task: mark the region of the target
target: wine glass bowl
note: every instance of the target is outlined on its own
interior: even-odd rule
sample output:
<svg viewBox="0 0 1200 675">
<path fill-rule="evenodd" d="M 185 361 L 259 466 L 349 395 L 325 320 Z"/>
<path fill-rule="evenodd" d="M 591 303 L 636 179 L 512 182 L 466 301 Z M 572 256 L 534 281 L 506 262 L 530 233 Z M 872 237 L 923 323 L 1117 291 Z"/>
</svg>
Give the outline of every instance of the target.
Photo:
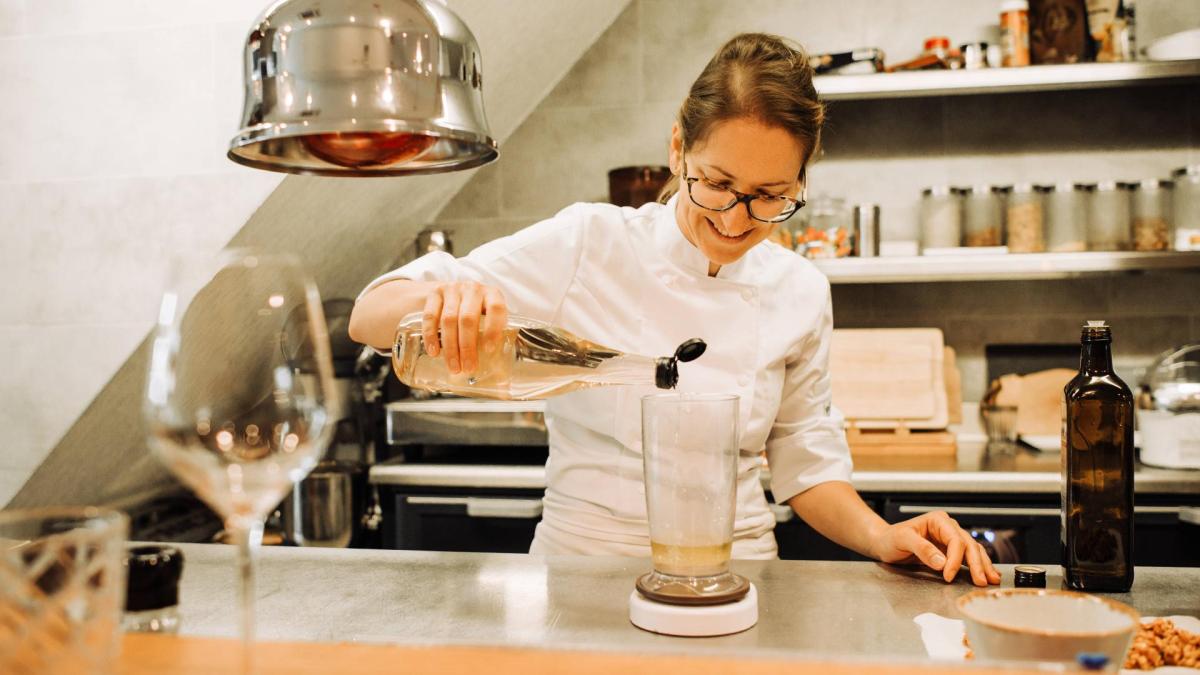
<svg viewBox="0 0 1200 675">
<path fill-rule="evenodd" d="M 147 429 L 152 450 L 173 474 L 224 519 L 226 527 L 238 542 L 243 585 L 243 636 L 247 646 L 253 635 L 253 591 L 252 554 L 261 537 L 263 519 L 319 461 L 333 432 L 327 402 L 333 385 L 328 333 L 317 290 L 293 256 L 237 248 L 211 257 L 184 257 L 173 264 L 154 332 L 145 405 Z M 302 363 L 295 358 L 297 342 L 304 342 Z"/>
</svg>

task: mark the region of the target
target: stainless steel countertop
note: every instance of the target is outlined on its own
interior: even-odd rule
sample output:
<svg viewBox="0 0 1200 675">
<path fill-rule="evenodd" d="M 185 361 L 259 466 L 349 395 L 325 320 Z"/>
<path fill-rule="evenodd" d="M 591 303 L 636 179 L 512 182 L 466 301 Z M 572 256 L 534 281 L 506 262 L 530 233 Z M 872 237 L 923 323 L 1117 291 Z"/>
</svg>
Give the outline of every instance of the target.
<svg viewBox="0 0 1200 675">
<path fill-rule="evenodd" d="M 856 459 L 851 481 L 860 492 L 961 493 L 1005 493 L 1055 495 L 1060 492 L 1060 458 L 1057 452 L 1040 452 L 1021 448 L 1006 452 L 987 452 L 983 441 L 961 436 L 957 456 L 936 457 L 904 456 Z M 390 462 L 371 467 L 370 482 L 381 485 L 472 488 L 545 489 L 544 466 L 420 464 Z M 1200 470 L 1164 469 L 1138 465 L 1135 476 L 1135 491 L 1140 494 L 1200 496 Z M 769 472 L 763 471 L 763 485 L 769 489 Z"/>
<path fill-rule="evenodd" d="M 349 641 L 418 644 L 447 643 L 611 650 L 741 654 L 802 653 L 866 658 L 919 659 L 925 654 L 913 617 L 928 611 L 955 618 L 954 599 L 974 588 L 962 578 L 949 586 L 926 572 L 871 563 L 788 561 L 733 561 L 734 570 L 750 578 L 759 588 L 760 618 L 756 627 L 736 635 L 704 639 L 663 637 L 634 628 L 628 621 L 628 598 L 636 576 L 650 569 L 648 559 L 399 551 L 313 549 L 268 547 L 263 549 L 258 572 L 258 635 L 266 640 Z M 185 562 L 181 588 L 182 633 L 197 636 L 236 636 L 237 589 L 233 546 L 183 544 Z M 1200 615 L 1200 568 L 1138 568 L 1133 592 L 1110 596 L 1128 603 L 1145 615 Z M 1060 587 L 1059 570 L 1048 568 L 1049 588 Z M 1012 566 L 1001 566 L 1005 586 L 1012 585 Z"/>
</svg>

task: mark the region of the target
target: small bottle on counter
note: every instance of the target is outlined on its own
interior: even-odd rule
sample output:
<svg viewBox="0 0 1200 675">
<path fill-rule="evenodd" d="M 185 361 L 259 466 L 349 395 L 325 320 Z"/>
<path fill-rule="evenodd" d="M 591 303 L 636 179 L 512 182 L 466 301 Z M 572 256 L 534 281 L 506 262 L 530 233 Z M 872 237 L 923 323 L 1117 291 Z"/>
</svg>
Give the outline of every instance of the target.
<svg viewBox="0 0 1200 675">
<path fill-rule="evenodd" d="M 542 399 L 587 387 L 627 384 L 656 386 L 661 389 L 674 388 L 678 381 L 678 362 L 690 362 L 704 353 L 706 345 L 700 338 L 684 341 L 671 357 L 656 358 L 625 353 L 587 341 L 563 329 L 511 314 L 500 346 L 490 354 L 481 349 L 477 370 L 472 373 L 451 373 L 440 353 L 436 358 L 426 353 L 422 329 L 422 312 L 405 316 L 398 325 L 392 351 L 393 370 L 401 381 L 413 388 L 468 396 L 508 400 Z M 482 345 L 482 325 L 478 341 Z"/>
<path fill-rule="evenodd" d="M 1200 250 L 1200 163 L 1176 169 L 1172 174 L 1174 189 L 1174 204 L 1172 221 L 1175 231 L 1174 249 L 1184 251 Z"/>
<path fill-rule="evenodd" d="M 1029 34 L 1029 5 L 1028 0 L 1006 0 L 1002 3 L 1000 16 L 1002 65 L 1006 67 L 1020 67 L 1030 65 Z"/>
<path fill-rule="evenodd" d="M 1083 188 L 1091 193 L 1087 231 L 1088 235 L 1088 249 L 1096 251 L 1111 251 L 1128 250 L 1130 246 L 1131 223 L 1130 219 L 1131 207 L 1130 195 L 1133 186 L 1128 183 L 1113 181 L 1102 181 L 1095 184 L 1080 184 Z"/>
<path fill-rule="evenodd" d="M 179 627 L 178 598 L 178 588 L 183 566 L 183 553 L 174 546 L 151 545 L 131 548 L 126 555 L 127 578 L 125 609 L 121 626 L 125 632 L 176 633 Z"/>
<path fill-rule="evenodd" d="M 963 197 L 963 242 L 966 247 L 1000 246 L 1003 242 L 1003 213 L 1002 206 L 1003 188 L 993 188 L 987 185 L 977 185 L 968 187 Z"/>
<path fill-rule="evenodd" d="M 1079 373 L 1065 386 L 1062 443 L 1062 542 L 1064 577 L 1069 588 L 1088 592 L 1099 591 L 1123 592 L 1129 590 L 1134 580 L 1133 548 L 1134 447 L 1133 443 L 1134 403 L 1132 391 L 1112 370 L 1111 329 L 1104 321 L 1089 321 L 1082 329 Z"/>
<path fill-rule="evenodd" d="M 920 234 L 922 250 L 955 247 L 959 247 L 962 242 L 962 199 L 960 190 L 946 185 L 926 187 L 922 192 L 920 208 Z"/>
<path fill-rule="evenodd" d="M 1007 246 L 1010 253 L 1028 253 L 1043 252 L 1045 248 L 1043 196 L 1047 188 L 1026 183 L 1015 184 L 1007 196 L 1005 221 Z"/>
<path fill-rule="evenodd" d="M 1171 223 L 1169 219 L 1171 195 L 1174 186 L 1173 182 L 1147 178 L 1133 185 L 1132 204 L 1133 249 L 1139 251 L 1157 251 L 1170 249 L 1172 240 Z"/>
</svg>

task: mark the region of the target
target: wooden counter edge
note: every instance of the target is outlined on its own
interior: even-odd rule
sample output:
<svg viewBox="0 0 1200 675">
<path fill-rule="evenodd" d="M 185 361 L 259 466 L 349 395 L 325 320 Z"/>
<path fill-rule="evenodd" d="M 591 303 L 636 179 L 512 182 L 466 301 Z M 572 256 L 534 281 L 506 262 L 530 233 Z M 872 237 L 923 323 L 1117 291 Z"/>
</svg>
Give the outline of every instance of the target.
<svg viewBox="0 0 1200 675">
<path fill-rule="evenodd" d="M 986 668 L 964 664 L 923 663 L 898 665 L 866 661 L 785 660 L 774 655 L 760 659 L 728 656 L 692 656 L 521 648 L 458 646 L 415 646 L 383 644 L 306 642 L 260 642 L 255 646 L 257 675 L 336 673 L 433 673 L 453 675 L 545 675 L 568 673 L 583 675 L 661 675 L 665 673 L 687 673 L 691 675 L 778 675 L 784 663 L 789 675 L 851 675 L 863 672 L 884 675 L 938 675 L 942 673 L 966 672 L 975 675 L 1010 675 L 1035 671 Z M 131 634 L 123 637 L 123 648 L 116 672 L 120 675 L 213 675 L 239 672 L 240 642 L 230 639 Z"/>
</svg>

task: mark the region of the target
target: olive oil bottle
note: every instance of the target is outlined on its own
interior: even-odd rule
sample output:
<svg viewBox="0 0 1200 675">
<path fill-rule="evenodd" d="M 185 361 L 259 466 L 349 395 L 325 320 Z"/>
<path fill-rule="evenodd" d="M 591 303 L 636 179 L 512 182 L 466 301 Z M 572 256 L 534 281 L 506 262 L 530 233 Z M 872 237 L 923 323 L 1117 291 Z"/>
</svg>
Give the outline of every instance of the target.
<svg viewBox="0 0 1200 675">
<path fill-rule="evenodd" d="M 1134 579 L 1133 553 L 1134 533 L 1134 446 L 1133 442 L 1134 402 L 1132 391 L 1113 371 L 1111 351 L 1112 336 L 1109 326 L 1104 321 L 1090 321 L 1082 328 L 1080 370 L 1064 389 L 1065 410 L 1062 443 L 1062 540 L 1064 576 L 1067 586 L 1080 591 L 1129 591 Z"/>
</svg>

